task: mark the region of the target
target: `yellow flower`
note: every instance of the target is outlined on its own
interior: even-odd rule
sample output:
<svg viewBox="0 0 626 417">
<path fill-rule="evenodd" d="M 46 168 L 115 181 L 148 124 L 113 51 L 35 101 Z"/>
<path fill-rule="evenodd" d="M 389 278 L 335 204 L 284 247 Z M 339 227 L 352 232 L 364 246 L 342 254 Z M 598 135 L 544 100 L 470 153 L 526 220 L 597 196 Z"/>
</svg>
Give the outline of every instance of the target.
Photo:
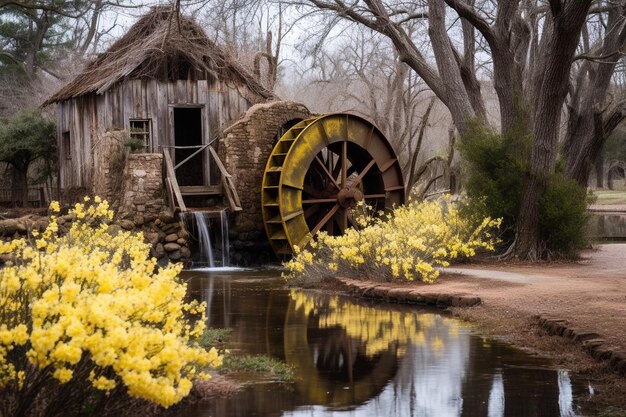
<svg viewBox="0 0 626 417">
<path fill-rule="evenodd" d="M 49 206 L 49 210 L 54 213 L 56 213 L 60 212 L 60 206 L 58 201 L 52 201 Z"/>
<path fill-rule="evenodd" d="M 412 201 L 389 212 L 380 212 L 378 218 L 374 218 L 372 208 L 360 203 L 355 209 L 357 229 L 349 228 L 340 236 L 332 236 L 320 231 L 315 237 L 315 241 L 306 248 L 294 248 L 294 257 L 285 264 L 287 271 L 284 279 L 304 278 L 308 276 L 347 270 L 352 270 L 357 275 L 371 274 L 368 278 L 380 280 L 402 279 L 409 281 L 416 279 L 432 284 L 439 275 L 438 267 L 444 267 L 459 256 L 470 257 L 475 256 L 478 250 L 492 250 L 497 240 L 493 231 L 499 227 L 501 220 L 486 218 L 477 224 L 463 217 L 448 195 L 440 201 L 430 202 Z"/>
<path fill-rule="evenodd" d="M 181 400 L 191 390 L 191 382 L 202 368 L 219 366 L 221 358 L 215 350 L 207 351 L 195 344 L 205 327 L 205 304 L 186 301 L 186 286 L 178 277 L 181 266 L 158 267 L 155 260 L 149 256 L 149 245 L 145 243 L 142 235 L 125 232 L 112 236 L 107 233 L 106 223 L 114 216 L 105 200 L 95 198 L 88 204 L 77 203 L 68 214 L 74 220 L 66 234 L 59 236 L 56 218 L 51 217 L 51 222 L 31 247 L 25 239 L 0 244 L 0 253 L 9 254 L 19 262 L 7 264 L 0 270 L 0 347 L 0 390 L 12 383 L 21 388 L 25 377 L 24 372 L 16 367 L 28 362 L 40 373 L 49 373 L 62 384 L 85 384 L 84 366 L 90 367 L 88 381 L 94 389 L 107 391 L 122 385 L 130 394 L 167 407 Z M 50 208 L 52 212 L 59 212 L 56 201 Z M 8 351 L 13 351 L 16 355 L 9 357 Z"/>
</svg>

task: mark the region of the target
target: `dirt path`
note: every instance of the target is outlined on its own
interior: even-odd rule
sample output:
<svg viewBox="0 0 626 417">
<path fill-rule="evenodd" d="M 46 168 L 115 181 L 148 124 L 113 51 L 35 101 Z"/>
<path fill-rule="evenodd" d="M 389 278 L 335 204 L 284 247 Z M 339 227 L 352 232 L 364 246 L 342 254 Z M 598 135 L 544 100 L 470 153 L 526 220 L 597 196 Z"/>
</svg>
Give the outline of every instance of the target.
<svg viewBox="0 0 626 417">
<path fill-rule="evenodd" d="M 574 263 L 528 264 L 481 264 L 451 268 L 428 291 L 455 292 L 465 293 L 482 297 L 484 310 L 509 316 L 529 317 L 535 314 L 548 315 L 568 320 L 574 327 L 594 331 L 600 334 L 611 344 L 626 350 L 626 244 L 608 244 L 599 246 L 596 250 L 584 252 L 582 261 Z"/>
</svg>

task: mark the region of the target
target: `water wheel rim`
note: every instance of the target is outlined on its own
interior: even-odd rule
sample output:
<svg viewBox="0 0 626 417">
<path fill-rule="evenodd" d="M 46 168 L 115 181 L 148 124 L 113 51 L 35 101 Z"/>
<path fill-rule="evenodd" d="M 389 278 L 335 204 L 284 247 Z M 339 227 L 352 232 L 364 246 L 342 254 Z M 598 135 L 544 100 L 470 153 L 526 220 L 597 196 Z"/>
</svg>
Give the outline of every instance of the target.
<svg viewBox="0 0 626 417">
<path fill-rule="evenodd" d="M 403 203 L 405 194 L 402 172 L 393 146 L 371 122 L 359 116 L 343 113 L 334 113 L 303 121 L 292 127 L 279 139 L 270 156 L 264 173 L 262 202 L 264 223 L 272 248 L 279 254 L 288 254 L 294 252 L 294 246 L 304 247 L 316 232 L 325 228 L 332 229 L 336 224 L 342 233 L 349 226 L 351 209 L 362 199 L 370 205 L 373 201 L 378 209 L 387 209 Z M 311 172 L 325 179 L 323 186 L 310 182 Z M 317 207 L 320 212 L 315 214 L 315 220 L 311 220 L 310 207 Z M 333 155 L 331 163 L 325 156 Z M 312 186 L 317 188 L 311 193 Z"/>
</svg>

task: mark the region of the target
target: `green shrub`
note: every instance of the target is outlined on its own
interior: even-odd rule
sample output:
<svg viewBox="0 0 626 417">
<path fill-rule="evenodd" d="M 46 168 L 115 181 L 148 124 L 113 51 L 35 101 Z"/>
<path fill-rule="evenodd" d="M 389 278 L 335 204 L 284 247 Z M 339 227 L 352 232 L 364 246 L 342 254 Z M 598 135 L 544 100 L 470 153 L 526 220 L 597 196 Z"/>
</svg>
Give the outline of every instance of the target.
<svg viewBox="0 0 626 417">
<path fill-rule="evenodd" d="M 521 201 L 524 183 L 528 170 L 528 163 L 531 152 L 531 137 L 526 128 L 521 125 L 502 135 L 477 122 L 471 122 L 469 130 L 459 143 L 459 149 L 465 161 L 466 178 L 465 185 L 469 199 L 467 205 L 460 210 L 465 219 L 473 216 L 477 218 L 487 217 L 503 219 L 501 238 L 506 246 L 513 242 Z M 564 177 L 562 166 L 558 164 L 556 172 L 547 179 L 546 190 L 540 199 L 540 221 L 541 235 L 548 253 L 559 256 L 573 256 L 575 252 L 586 244 L 585 227 L 588 199 L 586 190 L 575 182 Z"/>
<path fill-rule="evenodd" d="M 565 178 L 562 173 L 555 173 L 548 179 L 546 190 L 540 200 L 540 227 L 543 239 L 549 251 L 564 256 L 572 256 L 587 243 L 586 229 L 588 196 L 586 189 L 573 180 Z"/>
<path fill-rule="evenodd" d="M 509 230 L 508 237 L 512 238 L 512 231 L 518 215 L 526 169 L 526 161 L 530 151 L 530 138 L 523 128 L 515 129 L 505 135 L 501 135 L 489 128 L 477 122 L 471 122 L 469 131 L 464 135 L 459 144 L 459 149 L 465 161 L 467 177 L 465 183 L 467 193 L 471 200 L 467 210 L 480 217 L 503 218 L 503 231 Z"/>
<path fill-rule="evenodd" d="M 138 150 L 144 149 L 146 144 L 145 143 L 142 139 L 129 136 L 126 136 L 124 140 L 124 146 L 125 146 L 129 147 L 132 152 L 134 152 Z"/>
</svg>

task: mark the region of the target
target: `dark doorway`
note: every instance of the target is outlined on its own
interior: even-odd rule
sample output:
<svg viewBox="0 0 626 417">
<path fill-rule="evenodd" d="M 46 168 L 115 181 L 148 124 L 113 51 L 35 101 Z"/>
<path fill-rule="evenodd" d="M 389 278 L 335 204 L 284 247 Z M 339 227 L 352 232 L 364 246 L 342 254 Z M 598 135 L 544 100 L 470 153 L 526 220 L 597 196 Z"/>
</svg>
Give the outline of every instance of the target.
<svg viewBox="0 0 626 417">
<path fill-rule="evenodd" d="M 174 126 L 175 146 L 197 146 L 203 144 L 202 125 L 202 108 L 174 108 Z M 176 177 L 179 185 L 183 186 L 204 185 L 204 152 L 200 152 L 176 169 Z M 199 149 L 197 148 L 175 149 L 175 165 L 183 161 Z"/>
</svg>

